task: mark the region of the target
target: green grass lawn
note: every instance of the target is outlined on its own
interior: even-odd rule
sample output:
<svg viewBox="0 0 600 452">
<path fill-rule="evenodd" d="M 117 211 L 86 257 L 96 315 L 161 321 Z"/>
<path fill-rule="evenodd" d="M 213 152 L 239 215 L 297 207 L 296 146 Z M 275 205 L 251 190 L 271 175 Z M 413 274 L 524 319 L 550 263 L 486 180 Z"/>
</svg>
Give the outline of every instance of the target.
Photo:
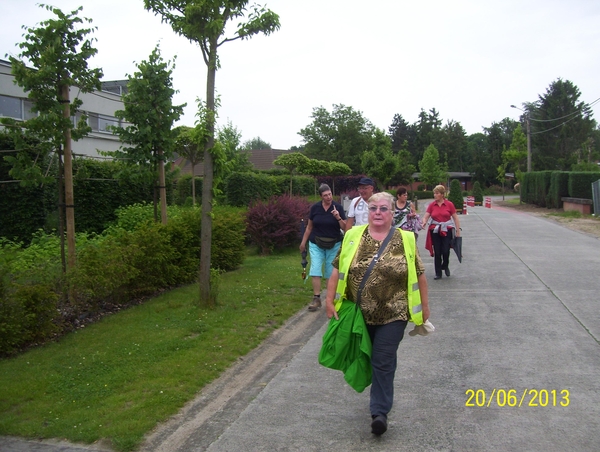
<svg viewBox="0 0 600 452">
<path fill-rule="evenodd" d="M 222 275 L 219 291 L 218 306 L 212 310 L 198 307 L 199 289 L 197 284 L 179 288 L 72 333 L 57 342 L 27 352 L 17 357 L 0 361 L 0 434 L 36 438 L 62 438 L 75 442 L 91 443 L 100 440 L 108 440 L 114 449 L 122 451 L 134 450 L 139 445 L 146 433 L 178 411 L 208 383 L 215 379 L 238 358 L 246 354 L 310 301 L 312 290 L 309 280 L 305 285 L 301 277 L 300 253 L 296 250 L 267 257 L 249 255 L 240 269 Z"/>
</svg>

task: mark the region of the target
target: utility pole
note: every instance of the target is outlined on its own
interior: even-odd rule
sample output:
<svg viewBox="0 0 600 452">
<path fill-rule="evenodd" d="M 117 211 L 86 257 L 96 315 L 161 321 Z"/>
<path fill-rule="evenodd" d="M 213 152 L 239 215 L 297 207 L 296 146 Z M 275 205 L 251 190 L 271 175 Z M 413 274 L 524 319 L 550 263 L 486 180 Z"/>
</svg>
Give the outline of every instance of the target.
<svg viewBox="0 0 600 452">
<path fill-rule="evenodd" d="M 526 116 L 526 120 L 527 142 L 527 172 L 531 172 L 532 170 L 532 165 L 531 144 L 531 134 L 530 123 L 529 112 L 527 112 Z"/>
</svg>

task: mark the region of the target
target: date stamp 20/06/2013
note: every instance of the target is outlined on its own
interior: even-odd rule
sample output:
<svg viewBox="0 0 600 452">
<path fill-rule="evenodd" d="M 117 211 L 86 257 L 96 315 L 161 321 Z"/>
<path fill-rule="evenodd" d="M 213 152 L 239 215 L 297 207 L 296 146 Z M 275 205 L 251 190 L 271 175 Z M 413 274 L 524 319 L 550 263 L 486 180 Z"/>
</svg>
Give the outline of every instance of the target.
<svg viewBox="0 0 600 452">
<path fill-rule="evenodd" d="M 570 403 L 570 392 L 566 389 L 531 389 L 527 388 L 519 391 L 515 389 L 499 389 L 493 388 L 491 392 L 481 389 L 467 389 L 465 393 L 467 397 L 465 404 L 466 407 L 486 407 L 488 408 L 493 406 L 502 407 L 568 407 Z"/>
</svg>

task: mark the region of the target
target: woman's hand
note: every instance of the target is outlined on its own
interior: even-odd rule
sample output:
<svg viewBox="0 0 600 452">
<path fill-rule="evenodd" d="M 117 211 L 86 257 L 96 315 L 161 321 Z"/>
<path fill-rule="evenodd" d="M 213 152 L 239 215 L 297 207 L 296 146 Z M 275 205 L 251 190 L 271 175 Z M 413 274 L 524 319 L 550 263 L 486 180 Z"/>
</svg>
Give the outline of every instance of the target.
<svg viewBox="0 0 600 452">
<path fill-rule="evenodd" d="M 337 320 L 339 320 L 339 317 L 335 309 L 334 302 L 334 298 L 336 293 L 336 289 L 339 277 L 339 270 L 333 266 L 333 269 L 327 284 L 327 294 L 325 302 L 326 308 L 326 313 L 328 318 L 330 319 L 333 317 Z"/>
<path fill-rule="evenodd" d="M 333 300 L 326 299 L 326 313 L 328 318 L 330 319 L 333 317 L 337 320 L 339 320 L 339 317 L 334 305 Z"/>
<path fill-rule="evenodd" d="M 335 219 L 337 220 L 341 219 L 340 215 L 335 206 L 335 203 L 331 212 Z"/>
<path fill-rule="evenodd" d="M 344 229 L 345 231 L 346 226 L 346 222 L 342 219 L 334 204 L 331 212 L 335 219 L 338 223 L 340 225 L 340 229 Z M 339 223 L 342 222 L 341 224 Z"/>
<path fill-rule="evenodd" d="M 460 238 L 461 234 L 460 221 L 457 214 L 455 212 L 452 216 L 455 226 L 455 236 Z"/>
<path fill-rule="evenodd" d="M 430 216 L 430 213 L 428 212 L 426 212 L 422 219 L 422 229 L 425 229 L 426 226 Z"/>
</svg>

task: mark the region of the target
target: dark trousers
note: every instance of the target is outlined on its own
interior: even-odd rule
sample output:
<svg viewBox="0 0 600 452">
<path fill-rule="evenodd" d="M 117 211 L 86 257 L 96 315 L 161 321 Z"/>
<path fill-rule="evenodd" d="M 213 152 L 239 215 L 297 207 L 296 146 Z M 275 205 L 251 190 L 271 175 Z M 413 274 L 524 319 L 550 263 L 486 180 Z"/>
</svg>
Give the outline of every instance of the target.
<svg viewBox="0 0 600 452">
<path fill-rule="evenodd" d="M 394 391 L 394 380 L 397 363 L 397 349 L 403 337 L 405 329 L 407 325 L 407 321 L 396 321 L 383 325 L 366 325 L 372 342 L 372 355 L 371 359 L 372 369 L 372 381 L 370 393 L 370 411 L 372 416 L 387 416 L 392 407 Z"/>
<path fill-rule="evenodd" d="M 436 276 L 441 276 L 443 270 L 448 268 L 450 251 L 451 235 L 451 231 L 447 231 L 449 232 L 444 236 L 438 233 L 429 232 L 431 233 L 433 249 L 434 249 L 434 264 L 435 272 Z"/>
</svg>

